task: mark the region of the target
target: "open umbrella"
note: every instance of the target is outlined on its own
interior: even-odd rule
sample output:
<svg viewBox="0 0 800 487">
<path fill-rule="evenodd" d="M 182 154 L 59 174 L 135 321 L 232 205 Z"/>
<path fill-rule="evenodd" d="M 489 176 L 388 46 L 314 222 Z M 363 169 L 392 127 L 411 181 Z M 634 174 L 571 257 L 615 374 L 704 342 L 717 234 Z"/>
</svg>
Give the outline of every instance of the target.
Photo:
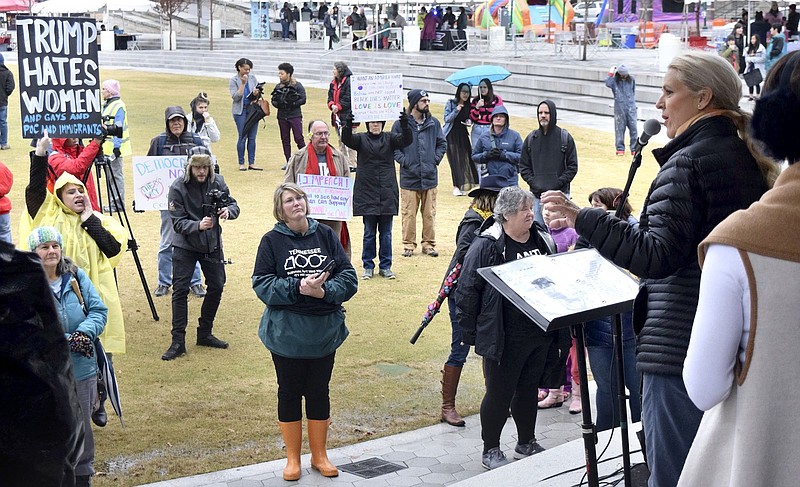
<svg viewBox="0 0 800 487">
<path fill-rule="evenodd" d="M 501 66 L 491 65 L 478 65 L 462 69 L 453 73 L 444 80 L 456 87 L 462 83 L 466 83 L 472 86 L 478 85 L 481 79 L 487 78 L 493 83 L 507 79 L 512 74 L 507 70 Z"/>
<path fill-rule="evenodd" d="M 96 356 L 99 370 L 99 378 L 102 382 L 105 388 L 107 397 L 111 404 L 115 412 L 119 418 L 123 428 L 125 427 L 121 406 L 120 396 L 115 371 L 112 364 L 107 357 L 101 342 L 98 338 L 94 343 Z"/>
<path fill-rule="evenodd" d="M 247 104 L 245 110 L 246 115 L 241 134 L 243 135 L 248 133 L 259 121 L 269 115 L 270 113 L 269 103 L 261 97 L 257 101 Z"/>
<path fill-rule="evenodd" d="M 422 332 L 428 325 L 439 311 L 443 302 L 451 292 L 457 283 L 460 273 L 462 265 L 458 262 L 446 277 L 439 291 L 435 300 L 429 304 L 418 329 L 410 340 L 410 344 L 415 344 Z"/>
</svg>

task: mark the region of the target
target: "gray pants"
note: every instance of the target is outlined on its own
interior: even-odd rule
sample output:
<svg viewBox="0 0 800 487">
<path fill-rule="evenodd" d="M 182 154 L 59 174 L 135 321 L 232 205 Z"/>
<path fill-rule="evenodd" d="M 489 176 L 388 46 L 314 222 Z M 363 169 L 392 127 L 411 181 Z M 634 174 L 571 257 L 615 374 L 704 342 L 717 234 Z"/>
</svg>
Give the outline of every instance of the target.
<svg viewBox="0 0 800 487">
<path fill-rule="evenodd" d="M 87 379 L 76 381 L 76 385 L 84 426 L 84 434 L 83 451 L 78 460 L 75 470 L 75 476 L 94 475 L 93 463 L 95 455 L 95 447 L 92 426 L 91 416 L 98 398 L 97 391 L 97 377 L 94 375 Z"/>
<path fill-rule="evenodd" d="M 119 157 L 112 160 L 109 165 L 110 173 L 108 183 L 110 191 L 109 192 L 109 205 L 118 211 L 125 207 L 125 186 L 123 168 L 123 157 Z M 118 190 L 118 198 L 114 197 Z M 116 190 L 113 189 L 115 181 L 116 185 Z"/>
</svg>

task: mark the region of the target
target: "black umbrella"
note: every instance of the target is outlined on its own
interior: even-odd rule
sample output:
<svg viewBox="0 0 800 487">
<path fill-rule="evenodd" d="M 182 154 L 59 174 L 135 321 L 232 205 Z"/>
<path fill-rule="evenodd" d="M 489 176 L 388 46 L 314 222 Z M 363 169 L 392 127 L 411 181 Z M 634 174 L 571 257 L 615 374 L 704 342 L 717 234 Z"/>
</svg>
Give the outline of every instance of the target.
<svg viewBox="0 0 800 487">
<path fill-rule="evenodd" d="M 120 396 L 118 386 L 116 375 L 113 365 L 108 359 L 100 340 L 98 338 L 95 342 L 95 350 L 99 371 L 99 377 L 106 391 L 107 397 L 120 420 L 122 427 L 125 427 L 122 413 Z"/>
<path fill-rule="evenodd" d="M 270 111 L 268 102 L 262 98 L 247 105 L 245 109 L 245 120 L 240 137 L 242 137 L 246 134 L 261 120 L 270 114 Z"/>
</svg>

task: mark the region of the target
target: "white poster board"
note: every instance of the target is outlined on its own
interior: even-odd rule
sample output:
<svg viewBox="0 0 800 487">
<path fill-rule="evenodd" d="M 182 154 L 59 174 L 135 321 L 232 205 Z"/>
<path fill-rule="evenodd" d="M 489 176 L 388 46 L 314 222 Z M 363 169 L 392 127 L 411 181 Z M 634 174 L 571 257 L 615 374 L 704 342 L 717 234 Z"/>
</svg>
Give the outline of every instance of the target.
<svg viewBox="0 0 800 487">
<path fill-rule="evenodd" d="M 404 95 L 403 90 L 403 78 L 401 73 L 390 74 L 353 75 L 350 82 L 351 90 L 351 106 L 355 122 L 380 121 L 396 120 L 400 113 L 404 109 L 403 102 Z"/>
<path fill-rule="evenodd" d="M 168 156 L 133 156 L 134 194 L 135 207 L 137 211 L 148 210 L 167 210 L 167 200 L 169 187 L 176 178 L 183 178 L 185 172 L 184 168 L 187 160 L 185 155 L 172 155 Z"/>
<path fill-rule="evenodd" d="M 352 213 L 353 180 L 348 177 L 315 175 L 311 174 L 297 174 L 297 183 L 307 194 L 309 205 L 309 216 L 313 218 L 340 221 L 350 221 Z"/>
</svg>

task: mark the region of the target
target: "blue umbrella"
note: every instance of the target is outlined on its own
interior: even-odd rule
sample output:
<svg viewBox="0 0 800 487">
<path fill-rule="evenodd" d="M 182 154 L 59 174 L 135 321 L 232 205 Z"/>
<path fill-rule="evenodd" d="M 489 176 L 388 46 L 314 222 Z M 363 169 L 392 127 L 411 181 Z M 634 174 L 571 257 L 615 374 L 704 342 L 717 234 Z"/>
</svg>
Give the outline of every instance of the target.
<svg viewBox="0 0 800 487">
<path fill-rule="evenodd" d="M 462 69 L 453 73 L 444 80 L 456 87 L 462 83 L 466 83 L 472 86 L 478 85 L 481 79 L 487 78 L 493 83 L 507 79 L 512 74 L 507 70 L 501 66 L 491 65 L 478 65 Z"/>
</svg>

